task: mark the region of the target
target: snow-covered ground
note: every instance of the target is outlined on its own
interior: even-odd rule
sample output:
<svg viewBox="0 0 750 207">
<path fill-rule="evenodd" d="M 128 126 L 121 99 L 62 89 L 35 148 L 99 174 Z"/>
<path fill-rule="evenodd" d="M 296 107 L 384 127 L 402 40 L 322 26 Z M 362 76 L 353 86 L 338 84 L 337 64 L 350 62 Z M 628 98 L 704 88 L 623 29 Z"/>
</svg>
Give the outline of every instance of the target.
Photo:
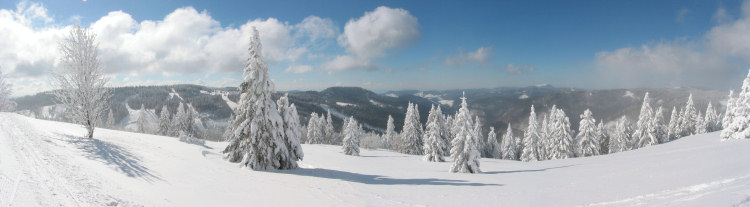
<svg viewBox="0 0 750 207">
<path fill-rule="evenodd" d="M 343 155 L 339 146 L 319 145 L 303 145 L 305 160 L 300 163 L 302 169 L 283 171 L 253 171 L 222 160 L 220 153 L 226 143 L 209 141 L 205 146 L 183 143 L 174 138 L 100 129 L 95 132 L 95 139 L 80 139 L 85 129 L 71 124 L 33 119 L 14 114 L 0 113 L 0 206 L 310 206 L 610 206 L 750 206 L 750 140 L 721 141 L 716 133 L 688 137 L 666 144 L 605 156 L 528 163 L 490 159 L 481 159 L 482 174 L 447 174 L 450 163 L 428 163 L 419 157 L 378 150 L 362 150 L 360 158 Z"/>
</svg>

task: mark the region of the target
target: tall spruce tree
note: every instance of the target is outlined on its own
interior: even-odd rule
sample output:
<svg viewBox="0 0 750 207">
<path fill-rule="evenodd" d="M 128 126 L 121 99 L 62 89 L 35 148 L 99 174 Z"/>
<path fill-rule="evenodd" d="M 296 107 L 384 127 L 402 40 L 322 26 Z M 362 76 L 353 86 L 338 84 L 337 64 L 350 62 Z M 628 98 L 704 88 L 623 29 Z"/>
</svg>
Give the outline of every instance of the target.
<svg viewBox="0 0 750 207">
<path fill-rule="evenodd" d="M 269 69 L 262 57 L 262 47 L 257 30 L 253 27 L 248 56 L 243 73 L 243 81 L 239 86 L 240 96 L 239 106 L 235 110 L 236 117 L 227 130 L 231 130 L 228 145 L 224 151 L 226 158 L 231 162 L 239 162 L 243 165 L 255 170 L 278 169 L 288 169 L 287 167 L 296 165 L 287 162 L 297 162 L 288 157 L 288 151 L 283 139 L 283 121 L 271 96 L 275 90 L 273 82 L 269 77 Z"/>
<path fill-rule="evenodd" d="M 395 132 L 395 128 L 394 121 L 391 115 L 388 116 L 385 135 L 384 133 L 383 138 L 383 143 L 385 148 L 390 149 L 394 149 L 394 142 L 396 138 L 399 135 Z"/>
<path fill-rule="evenodd" d="M 727 104 L 724 115 L 722 119 L 722 129 L 728 128 L 731 123 L 732 123 L 734 116 L 734 108 L 736 100 L 734 97 L 734 91 L 730 90 L 728 97 Z"/>
<path fill-rule="evenodd" d="M 327 110 L 327 115 L 325 121 L 324 133 L 326 138 L 327 138 L 328 144 L 335 144 L 336 141 L 335 140 L 336 135 L 334 130 L 333 123 L 330 111 L 330 110 L 331 109 Z"/>
<path fill-rule="evenodd" d="M 521 160 L 525 162 L 534 161 L 538 161 L 539 159 L 540 137 L 540 131 L 539 124 L 536 119 L 536 115 L 535 110 L 532 104 L 529 119 L 529 125 L 527 128 L 526 133 L 524 133 L 524 141 L 523 150 L 521 156 Z"/>
<path fill-rule="evenodd" d="M 158 124 L 158 128 L 159 126 L 157 133 L 160 135 L 168 136 L 169 135 L 170 113 L 166 104 L 162 107 L 160 114 Z"/>
<path fill-rule="evenodd" d="M 277 102 L 278 111 L 281 116 L 283 120 L 283 140 L 288 150 L 288 154 L 289 160 L 299 161 L 303 159 L 304 155 L 300 142 L 301 133 L 300 131 L 301 127 L 300 126 L 298 114 L 295 105 L 289 103 L 288 94 L 284 94 Z M 296 162 L 287 162 L 285 163 L 290 166 L 285 166 L 282 168 L 291 169 L 297 168 Z"/>
<path fill-rule="evenodd" d="M 452 140 L 451 149 L 451 158 L 453 162 L 450 168 L 449 172 L 456 173 L 480 173 L 480 155 L 477 137 L 474 134 L 472 119 L 472 115 L 470 114 L 466 100 L 465 92 L 461 99 L 461 106 L 456 115 L 454 121 L 454 128 L 455 136 Z"/>
<path fill-rule="evenodd" d="M 491 158 L 502 159 L 502 155 L 501 151 L 502 147 L 498 141 L 496 132 L 494 127 L 490 127 L 490 131 L 488 132 L 487 139 L 487 143 L 489 155 L 488 157 Z"/>
<path fill-rule="evenodd" d="M 748 74 L 744 80 L 742 85 L 741 90 L 736 100 L 735 99 L 732 108 L 734 117 L 731 119 L 731 123 L 726 127 L 722 130 L 721 137 L 725 139 L 746 139 L 750 138 L 750 70 Z"/>
<path fill-rule="evenodd" d="M 599 155 L 600 153 L 600 136 L 598 133 L 596 125 L 595 126 L 596 121 L 593 117 L 592 112 L 587 108 L 581 116 L 580 115 L 581 120 L 579 126 L 579 131 L 577 136 L 578 144 L 578 155 L 585 157 Z"/>
<path fill-rule="evenodd" d="M 516 139 L 514 135 L 513 134 L 511 124 L 509 123 L 505 134 L 503 135 L 502 140 L 501 150 L 502 154 L 502 159 L 511 160 L 518 160 L 518 156 L 516 148 L 517 148 L 517 144 L 515 143 Z"/>
<path fill-rule="evenodd" d="M 145 106 L 142 104 L 138 114 L 139 115 L 136 121 L 137 128 L 137 132 L 142 133 L 146 133 L 146 115 L 147 117 Z"/>
<path fill-rule="evenodd" d="M 342 146 L 344 154 L 349 155 L 355 156 L 359 156 L 359 151 L 360 153 L 359 147 L 361 132 L 358 123 L 353 116 L 348 119 L 346 128 L 344 130 L 344 137 Z"/>
<path fill-rule="evenodd" d="M 633 144 L 632 149 L 636 149 L 658 143 L 658 142 L 652 134 L 650 134 L 653 121 L 653 113 L 652 109 L 650 105 L 650 100 L 648 96 L 648 92 L 645 92 L 644 98 L 640 112 L 638 120 L 636 123 L 635 130 L 632 136 L 633 140 Z"/>
<path fill-rule="evenodd" d="M 684 109 L 680 115 L 680 123 L 679 128 L 681 136 L 682 137 L 696 134 L 697 131 L 696 126 L 698 126 L 699 117 L 694 105 L 692 92 L 688 98 L 688 100 Z"/>
<path fill-rule="evenodd" d="M 442 116 L 435 107 L 433 104 L 428 115 L 428 119 L 426 124 L 427 128 L 423 136 L 424 143 L 423 148 L 424 156 L 424 160 L 432 162 L 441 162 L 445 161 L 443 157 L 446 143 L 441 134 L 443 130 L 441 124 L 438 119 Z"/>
<path fill-rule="evenodd" d="M 675 106 L 673 109 L 670 116 L 670 120 L 668 125 L 667 128 L 667 141 L 671 141 L 676 139 L 680 137 L 679 124 L 679 114 Z"/>
<path fill-rule="evenodd" d="M 416 104 L 409 103 L 406 114 L 402 133 L 400 134 L 402 142 L 401 151 L 402 153 L 416 155 L 422 155 L 423 153 L 422 127 L 419 121 L 419 116 L 417 106 Z"/>
</svg>

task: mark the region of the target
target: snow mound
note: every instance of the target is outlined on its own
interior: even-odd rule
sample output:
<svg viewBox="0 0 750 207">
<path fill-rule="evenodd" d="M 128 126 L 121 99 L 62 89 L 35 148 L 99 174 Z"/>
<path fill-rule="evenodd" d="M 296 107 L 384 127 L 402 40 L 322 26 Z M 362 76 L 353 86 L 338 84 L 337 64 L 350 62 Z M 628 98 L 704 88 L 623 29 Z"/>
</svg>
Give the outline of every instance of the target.
<svg viewBox="0 0 750 207">
<path fill-rule="evenodd" d="M 714 133 L 685 137 L 669 143 L 603 156 L 535 162 L 522 162 L 492 159 L 481 159 L 482 174 L 448 174 L 450 162 L 435 163 L 422 161 L 420 156 L 407 155 L 381 150 L 361 150 L 359 157 L 343 155 L 340 146 L 322 145 L 303 145 L 305 159 L 299 163 L 301 169 L 278 171 L 254 171 L 223 160 L 221 151 L 226 147 L 226 142 L 207 142 L 203 145 L 188 144 L 173 138 L 97 128 L 93 139 L 81 139 L 86 130 L 77 125 L 33 119 L 10 113 L 0 113 L 0 206 L 246 206 L 251 199 L 253 206 L 482 206 L 717 206 L 747 205 L 750 197 L 750 139 L 723 141 Z M 271 199 L 282 195 L 294 195 L 288 199 Z"/>
<path fill-rule="evenodd" d="M 356 106 L 356 104 L 341 102 L 336 102 L 337 105 L 345 107 L 348 106 Z"/>
</svg>

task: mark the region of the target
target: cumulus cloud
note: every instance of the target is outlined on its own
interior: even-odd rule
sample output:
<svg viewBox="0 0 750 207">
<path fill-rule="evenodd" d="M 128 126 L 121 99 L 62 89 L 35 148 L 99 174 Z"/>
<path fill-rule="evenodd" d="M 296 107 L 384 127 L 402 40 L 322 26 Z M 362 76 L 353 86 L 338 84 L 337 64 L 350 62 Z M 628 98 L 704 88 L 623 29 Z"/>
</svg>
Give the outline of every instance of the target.
<svg viewBox="0 0 750 207">
<path fill-rule="evenodd" d="M 601 82 L 605 81 L 610 84 L 618 84 L 623 87 L 682 85 L 702 87 L 719 88 L 737 87 L 726 81 L 742 77 L 750 60 L 750 29 L 750 2 L 745 1 L 742 7 L 743 14 L 741 18 L 732 21 L 720 16 L 728 15 L 723 8 L 719 8 L 714 18 L 720 23 L 709 30 L 701 39 L 693 41 L 679 40 L 646 44 L 636 47 L 629 47 L 617 49 L 613 51 L 604 51 L 596 53 L 596 63 Z"/>
<path fill-rule="evenodd" d="M 300 74 L 312 71 L 313 69 L 311 66 L 307 65 L 292 65 L 288 67 L 285 70 L 285 72 L 291 72 L 296 74 Z"/>
<path fill-rule="evenodd" d="M 481 47 L 474 51 L 467 53 L 460 52 L 457 56 L 450 56 L 446 57 L 442 63 L 444 65 L 456 67 L 460 67 L 467 64 L 471 64 L 475 63 L 479 64 L 483 66 L 489 63 L 489 59 L 493 54 L 493 49 L 490 47 Z"/>
<path fill-rule="evenodd" d="M 323 68 L 332 71 L 336 71 L 356 69 L 373 69 L 378 67 L 371 63 L 371 59 L 384 57 L 388 50 L 406 45 L 420 36 L 418 20 L 406 10 L 399 8 L 392 8 L 381 6 L 372 11 L 366 13 L 361 17 L 357 19 L 350 19 L 345 25 L 343 34 L 338 37 L 339 44 L 350 54 L 338 56 L 328 62 L 323 64 Z"/>
<path fill-rule="evenodd" d="M 205 11 L 198 11 L 191 7 L 175 9 L 162 19 L 137 21 L 128 13 L 121 11 L 113 11 L 91 23 L 89 28 L 97 35 L 100 55 L 106 73 L 135 75 L 154 74 L 169 76 L 180 74 L 231 72 L 240 72 L 246 58 L 251 27 L 256 27 L 261 34 L 261 42 L 263 46 L 263 55 L 269 63 L 286 62 L 295 62 L 302 57 L 324 47 L 317 43 L 326 39 L 335 40 L 338 32 L 332 20 L 311 15 L 295 25 L 275 18 L 254 19 L 238 26 L 224 27 Z M 48 77 L 47 72 L 58 67 L 56 62 L 58 55 L 57 42 L 67 35 L 72 25 L 55 25 L 53 16 L 48 15 L 47 10 L 42 4 L 24 2 L 17 4 L 16 10 L 0 9 L 0 49 L 0 63 L 11 78 L 21 79 L 31 77 L 41 78 Z M 303 71 L 304 67 L 297 67 L 297 72 Z"/>
<path fill-rule="evenodd" d="M 348 55 L 343 55 L 341 56 L 337 56 L 332 60 L 322 64 L 321 67 L 329 72 L 351 70 L 376 70 L 378 67 L 372 63 L 368 59 L 358 58 Z"/>
</svg>

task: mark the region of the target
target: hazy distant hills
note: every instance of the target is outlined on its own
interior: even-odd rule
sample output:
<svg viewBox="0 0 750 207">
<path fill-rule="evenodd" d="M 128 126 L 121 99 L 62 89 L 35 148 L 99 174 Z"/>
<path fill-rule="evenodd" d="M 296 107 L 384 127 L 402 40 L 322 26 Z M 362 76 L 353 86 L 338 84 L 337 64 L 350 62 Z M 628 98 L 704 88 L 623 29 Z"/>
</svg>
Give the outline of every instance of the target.
<svg viewBox="0 0 750 207">
<path fill-rule="evenodd" d="M 302 124 L 306 125 L 311 111 L 324 115 L 329 108 L 334 118 L 337 131 L 344 117 L 353 116 L 368 128 L 379 131 L 385 128 L 388 115 L 393 116 L 397 131 L 401 129 L 407 104 L 411 102 L 419 105 L 419 112 L 423 123 L 425 123 L 431 104 L 440 104 L 445 114 L 453 114 L 460 106 L 460 98 L 465 91 L 470 110 L 480 117 L 486 131 L 492 126 L 502 133 L 510 122 L 518 135 L 526 127 L 531 103 L 536 106 L 537 114 L 542 115 L 554 105 L 565 110 L 570 119 L 573 130 L 577 130 L 580 114 L 587 108 L 591 109 L 596 119 L 610 122 L 624 115 L 633 120 L 637 118 L 644 93 L 649 91 L 654 108 L 664 106 L 664 116 L 668 119 L 673 106 L 682 107 L 685 103 L 689 93 L 693 93 L 696 106 L 703 114 L 709 101 L 723 114 L 727 92 L 723 92 L 688 88 L 628 89 L 602 90 L 583 90 L 571 88 L 559 88 L 548 85 L 526 87 L 507 87 L 488 89 L 445 90 L 423 91 L 412 90 L 390 91 L 380 94 L 358 87 L 333 87 L 320 91 L 294 91 L 288 92 L 291 102 L 296 105 L 300 114 Z M 112 109 L 121 128 L 126 126 L 118 121 L 129 117 L 128 109 L 139 109 L 142 104 L 156 114 L 160 113 L 162 106 L 166 105 L 173 114 L 179 102 L 188 103 L 201 114 L 202 121 L 207 129 L 223 130 L 224 124 L 233 112 L 239 98 L 237 88 L 216 88 L 194 85 L 123 87 L 113 89 Z M 61 110 L 54 106 L 53 98 L 48 92 L 16 98 L 19 113 L 46 119 L 65 120 L 59 114 Z M 282 94 L 277 92 L 273 98 L 278 99 Z"/>
</svg>

